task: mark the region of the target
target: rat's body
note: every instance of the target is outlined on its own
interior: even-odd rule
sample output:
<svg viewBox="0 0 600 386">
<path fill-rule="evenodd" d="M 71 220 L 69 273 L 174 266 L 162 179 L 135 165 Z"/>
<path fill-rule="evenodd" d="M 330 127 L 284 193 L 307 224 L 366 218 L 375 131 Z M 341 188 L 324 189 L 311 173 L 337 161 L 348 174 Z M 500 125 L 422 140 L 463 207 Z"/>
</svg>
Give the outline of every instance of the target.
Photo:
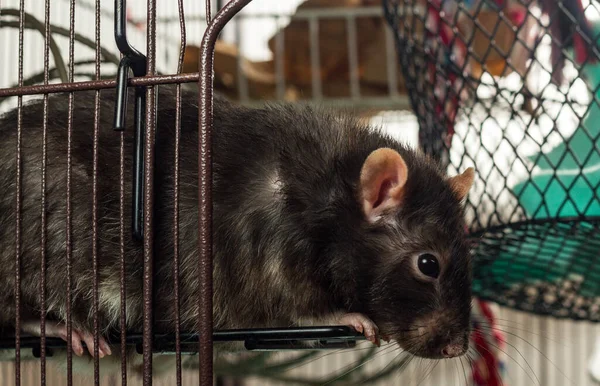
<svg viewBox="0 0 600 386">
<path fill-rule="evenodd" d="M 463 230 L 461 201 L 473 178 L 469 172 L 448 180 L 433 163 L 382 134 L 367 129 L 355 121 L 306 108 L 280 107 L 246 109 L 216 98 L 214 108 L 213 154 L 214 164 L 214 323 L 216 329 L 300 325 L 349 313 L 366 314 L 386 334 L 417 355 L 436 357 L 460 355 L 464 351 L 469 325 L 470 297 L 470 258 Z M 82 336 L 93 330 L 92 209 L 92 167 L 94 116 L 94 92 L 79 92 L 74 96 L 72 151 L 72 227 L 73 329 Z M 112 130 L 114 90 L 101 91 L 98 155 L 98 232 L 99 320 L 102 333 L 119 328 L 120 302 L 119 189 L 120 134 Z M 66 321 L 66 200 L 68 95 L 49 97 L 47 136 L 46 219 L 46 301 L 49 321 Z M 155 189 L 155 251 L 154 255 L 155 331 L 174 332 L 173 193 L 175 102 L 173 88 L 161 87 L 158 96 Z M 23 107 L 22 129 L 21 303 L 26 326 L 39 325 L 41 262 L 41 175 L 43 107 L 41 100 Z M 184 92 L 182 99 L 182 124 L 180 154 L 179 237 L 181 330 L 197 330 L 198 280 L 197 245 L 197 143 L 198 131 L 197 94 Z M 0 326 L 14 327 L 15 244 L 16 110 L 0 119 Z M 130 229 L 131 168 L 133 120 L 130 113 L 125 138 L 125 251 L 128 330 L 142 331 L 142 244 L 132 240 Z M 440 267 L 438 280 L 425 277 L 415 269 L 414 256 L 425 253 L 436 254 Z M 344 324 L 364 326 L 366 334 L 373 335 L 370 320 L 351 317 Z M 369 157 L 382 147 L 390 150 Z"/>
</svg>

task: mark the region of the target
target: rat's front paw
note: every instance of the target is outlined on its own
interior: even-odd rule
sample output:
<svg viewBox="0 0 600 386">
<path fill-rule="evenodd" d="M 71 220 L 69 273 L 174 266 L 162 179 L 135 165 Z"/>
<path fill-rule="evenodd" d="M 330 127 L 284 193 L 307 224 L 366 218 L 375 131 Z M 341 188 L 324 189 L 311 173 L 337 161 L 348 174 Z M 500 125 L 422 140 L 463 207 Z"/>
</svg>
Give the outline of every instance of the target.
<svg viewBox="0 0 600 386">
<path fill-rule="evenodd" d="M 82 342 L 85 342 L 88 351 L 93 358 L 94 354 L 94 335 L 88 332 L 78 330 L 73 327 L 71 336 L 71 340 L 73 352 L 78 356 L 82 356 L 84 353 Z M 66 343 L 67 339 L 67 329 L 66 324 L 58 322 L 52 322 L 48 321 L 45 326 L 45 337 L 54 337 L 63 339 Z M 41 334 L 39 323 L 38 321 L 25 321 L 22 325 L 22 329 L 24 332 L 40 336 Z M 100 336 L 98 338 L 99 345 L 98 350 L 99 357 L 102 358 L 107 355 L 111 355 L 112 353 L 108 344 L 104 338 Z"/>
<path fill-rule="evenodd" d="M 364 315 L 359 313 L 348 313 L 340 318 L 339 323 L 354 328 L 358 332 L 363 333 L 367 339 L 378 346 L 380 345 L 379 336 L 379 330 L 377 326 L 371 319 Z"/>
</svg>

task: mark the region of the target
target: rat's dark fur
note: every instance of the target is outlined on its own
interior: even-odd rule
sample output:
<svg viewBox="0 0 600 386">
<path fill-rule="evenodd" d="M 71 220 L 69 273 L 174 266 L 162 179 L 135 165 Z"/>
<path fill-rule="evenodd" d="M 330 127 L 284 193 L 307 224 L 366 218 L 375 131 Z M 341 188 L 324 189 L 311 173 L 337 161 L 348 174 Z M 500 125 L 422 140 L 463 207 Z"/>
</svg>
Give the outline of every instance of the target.
<svg viewBox="0 0 600 386">
<path fill-rule="evenodd" d="M 214 320 L 216 329 L 300 324 L 303 320 L 321 320 L 337 313 L 356 312 L 366 314 L 388 335 L 415 354 L 436 357 L 442 344 L 467 338 L 471 298 L 470 257 L 465 237 L 461 203 L 434 162 L 354 120 L 308 107 L 278 105 L 257 109 L 244 108 L 216 98 L 214 108 L 213 156 L 214 160 Z M 93 331 L 92 296 L 92 166 L 95 92 L 77 92 L 74 97 L 72 143 L 72 226 L 73 328 Z M 119 166 L 120 134 L 112 130 L 114 90 L 101 91 L 98 152 L 98 205 L 99 317 L 103 333 L 119 327 L 119 252 Z M 46 219 L 46 298 L 49 320 L 66 321 L 66 202 L 68 95 L 49 97 L 47 135 Z M 160 87 L 158 96 L 155 189 L 155 231 L 154 278 L 156 331 L 174 331 L 173 238 L 173 188 L 175 121 L 174 88 Z M 22 201 L 21 286 L 23 313 L 40 317 L 41 181 L 43 103 L 40 99 L 22 107 Z M 197 93 L 182 93 L 180 169 L 180 269 L 182 330 L 193 331 L 197 328 L 198 278 L 197 249 L 197 147 L 198 128 Z M 0 119 L 0 306 L 0 325 L 13 326 L 15 317 L 15 214 L 17 114 L 15 109 Z M 394 148 L 403 156 L 409 171 L 401 210 L 382 222 L 370 223 L 365 220 L 357 191 L 361 166 L 372 151 L 382 147 Z M 131 107 L 125 139 L 125 247 L 128 329 L 142 331 L 142 246 L 131 239 L 130 224 L 131 160 L 133 121 Z M 442 272 L 437 282 L 422 281 L 415 272 L 413 255 L 430 250 L 442 256 Z"/>
</svg>

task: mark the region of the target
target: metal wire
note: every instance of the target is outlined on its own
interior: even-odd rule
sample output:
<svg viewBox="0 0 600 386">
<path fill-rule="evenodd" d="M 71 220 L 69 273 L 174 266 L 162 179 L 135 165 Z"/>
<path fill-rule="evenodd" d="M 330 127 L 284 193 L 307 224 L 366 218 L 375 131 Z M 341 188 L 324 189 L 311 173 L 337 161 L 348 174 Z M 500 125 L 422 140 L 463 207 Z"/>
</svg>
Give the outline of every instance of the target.
<svg viewBox="0 0 600 386">
<path fill-rule="evenodd" d="M 93 301 L 92 308 L 93 312 L 94 348 L 94 381 L 96 386 L 99 386 L 100 381 L 99 346 L 99 334 L 100 328 L 98 315 L 99 295 L 99 278 L 98 243 L 99 234 L 98 231 L 98 161 L 99 141 L 100 119 L 100 90 L 96 90 L 95 94 L 94 109 L 93 155 L 92 182 L 92 237 L 93 281 Z M 95 57 L 95 79 L 100 80 L 101 73 L 100 66 L 101 26 L 99 14 L 99 0 L 97 0 L 95 15 L 95 40 L 96 44 Z"/>
<path fill-rule="evenodd" d="M 213 291 L 212 274 L 213 265 L 212 260 L 212 160 L 211 137 L 213 122 L 213 91 L 212 87 L 214 52 L 214 46 L 219 33 L 227 22 L 240 10 L 252 0 L 232 0 L 221 9 L 206 29 L 201 45 L 199 89 L 199 136 L 198 161 L 199 179 L 198 192 L 199 214 L 199 230 L 198 234 L 199 250 L 199 288 L 199 317 L 198 315 L 200 342 L 199 356 L 200 364 L 200 384 L 204 386 L 211 386 L 213 382 L 213 346 L 212 342 L 213 328 L 213 303 L 212 295 Z M 210 19 L 210 6 L 207 1 L 207 19 Z"/>
<path fill-rule="evenodd" d="M 174 282 L 175 304 L 175 327 L 176 369 L 176 382 L 177 386 L 181 386 L 182 382 L 181 351 L 180 296 L 179 270 L 180 266 L 179 257 L 179 202 L 180 154 L 181 122 L 181 84 L 177 84 L 176 95 L 176 110 L 175 133 L 174 170 L 174 188 L 173 237 L 174 249 L 173 253 L 174 259 L 174 269 L 173 274 Z M 186 35 L 185 18 L 183 0 L 178 0 L 178 10 L 180 22 L 181 48 L 178 64 L 177 73 L 181 73 L 183 66 L 184 56 L 187 40 Z"/>
<path fill-rule="evenodd" d="M 151 86 L 147 88 L 146 105 L 146 131 L 144 141 L 144 197 L 144 242 L 143 293 L 143 314 L 144 318 L 143 327 L 143 382 L 144 386 L 152 386 L 152 336 L 154 317 L 152 312 L 153 294 L 153 243 L 154 239 L 153 218 L 153 205 L 154 197 L 153 193 L 154 183 L 153 173 L 154 169 L 154 143 L 156 119 L 156 86 Z M 156 71 L 156 0 L 147 0 L 147 47 L 146 51 L 147 61 L 147 72 L 149 76 L 155 75 Z"/>
<path fill-rule="evenodd" d="M 15 229 L 15 325 L 15 386 L 21 386 L 20 377 L 21 373 L 20 364 L 21 314 L 21 223 L 22 221 L 21 216 L 22 200 L 21 196 L 22 188 L 22 161 L 21 157 L 22 145 L 22 96 L 18 96 L 18 103 L 17 141 L 16 146 L 16 201 L 15 216 L 16 220 Z M 24 0 L 21 0 L 19 8 L 19 48 L 18 71 L 18 85 L 23 86 L 23 43 L 24 21 Z"/>
<path fill-rule="evenodd" d="M 0 97 L 34 95 L 49 93 L 59 93 L 75 91 L 99 90 L 104 89 L 115 88 L 117 80 L 103 80 L 95 81 L 86 81 L 43 85 L 25 86 L 21 87 L 0 89 Z M 156 85 L 197 82 L 199 78 L 199 73 L 188 73 L 190 74 L 170 75 L 159 75 L 131 78 L 128 81 L 128 86 L 141 86 Z"/>
<path fill-rule="evenodd" d="M 46 220 L 46 179 L 47 157 L 47 139 L 48 117 L 48 95 L 44 95 L 43 106 L 42 148 L 41 183 L 41 211 L 40 215 L 41 223 L 41 254 L 40 258 L 41 268 L 40 293 L 40 363 L 41 385 L 46 385 L 46 322 L 47 309 L 46 300 L 46 233 L 47 229 Z M 45 0 L 44 43 L 44 84 L 47 85 L 49 81 L 49 52 L 50 30 L 50 0 Z"/>
<path fill-rule="evenodd" d="M 74 95 L 72 91 L 69 94 L 68 117 L 67 132 L 67 148 L 66 207 L 66 239 L 67 291 L 66 311 L 67 315 L 67 380 L 68 386 L 72 386 L 73 382 L 72 375 L 72 332 L 72 301 L 73 281 L 72 262 L 73 254 L 72 231 L 72 146 Z M 75 0 L 71 0 L 69 16 L 70 20 L 69 29 L 69 66 L 68 73 L 70 82 L 74 81 L 74 41 L 75 19 Z"/>
<path fill-rule="evenodd" d="M 124 139 L 125 131 L 119 133 L 120 138 L 119 165 L 119 232 L 120 262 L 120 336 L 121 358 L 121 382 L 122 386 L 127 386 L 127 346 L 126 342 L 127 338 L 126 311 L 126 287 L 125 248 L 125 191 L 125 137 Z"/>
</svg>

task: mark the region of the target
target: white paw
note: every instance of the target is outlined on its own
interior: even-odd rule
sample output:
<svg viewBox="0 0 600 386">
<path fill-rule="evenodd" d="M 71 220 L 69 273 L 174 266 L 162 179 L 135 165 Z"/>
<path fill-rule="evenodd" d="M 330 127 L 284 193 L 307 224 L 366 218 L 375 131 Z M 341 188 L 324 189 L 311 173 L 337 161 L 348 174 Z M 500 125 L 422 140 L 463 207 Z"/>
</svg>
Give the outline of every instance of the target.
<svg viewBox="0 0 600 386">
<path fill-rule="evenodd" d="M 73 352 L 78 356 L 82 356 L 84 352 L 82 342 L 85 342 L 88 351 L 93 358 L 94 354 L 94 337 L 93 333 L 83 332 L 72 328 L 71 340 Z M 65 323 L 47 322 L 45 328 L 45 333 L 46 337 L 62 338 L 66 343 L 67 339 L 67 328 Z M 31 333 L 40 336 L 40 326 L 38 321 L 30 321 L 23 324 L 22 329 L 25 332 Z M 103 337 L 99 336 L 98 341 L 99 345 L 98 350 L 99 357 L 102 358 L 107 355 L 111 355 L 112 353 L 108 344 Z"/>
<path fill-rule="evenodd" d="M 349 313 L 344 315 L 340 318 L 339 323 L 354 328 L 358 332 L 363 333 L 367 339 L 374 344 L 378 346 L 380 345 L 379 336 L 379 330 L 377 326 L 371 319 L 364 315 L 359 313 Z"/>
</svg>

